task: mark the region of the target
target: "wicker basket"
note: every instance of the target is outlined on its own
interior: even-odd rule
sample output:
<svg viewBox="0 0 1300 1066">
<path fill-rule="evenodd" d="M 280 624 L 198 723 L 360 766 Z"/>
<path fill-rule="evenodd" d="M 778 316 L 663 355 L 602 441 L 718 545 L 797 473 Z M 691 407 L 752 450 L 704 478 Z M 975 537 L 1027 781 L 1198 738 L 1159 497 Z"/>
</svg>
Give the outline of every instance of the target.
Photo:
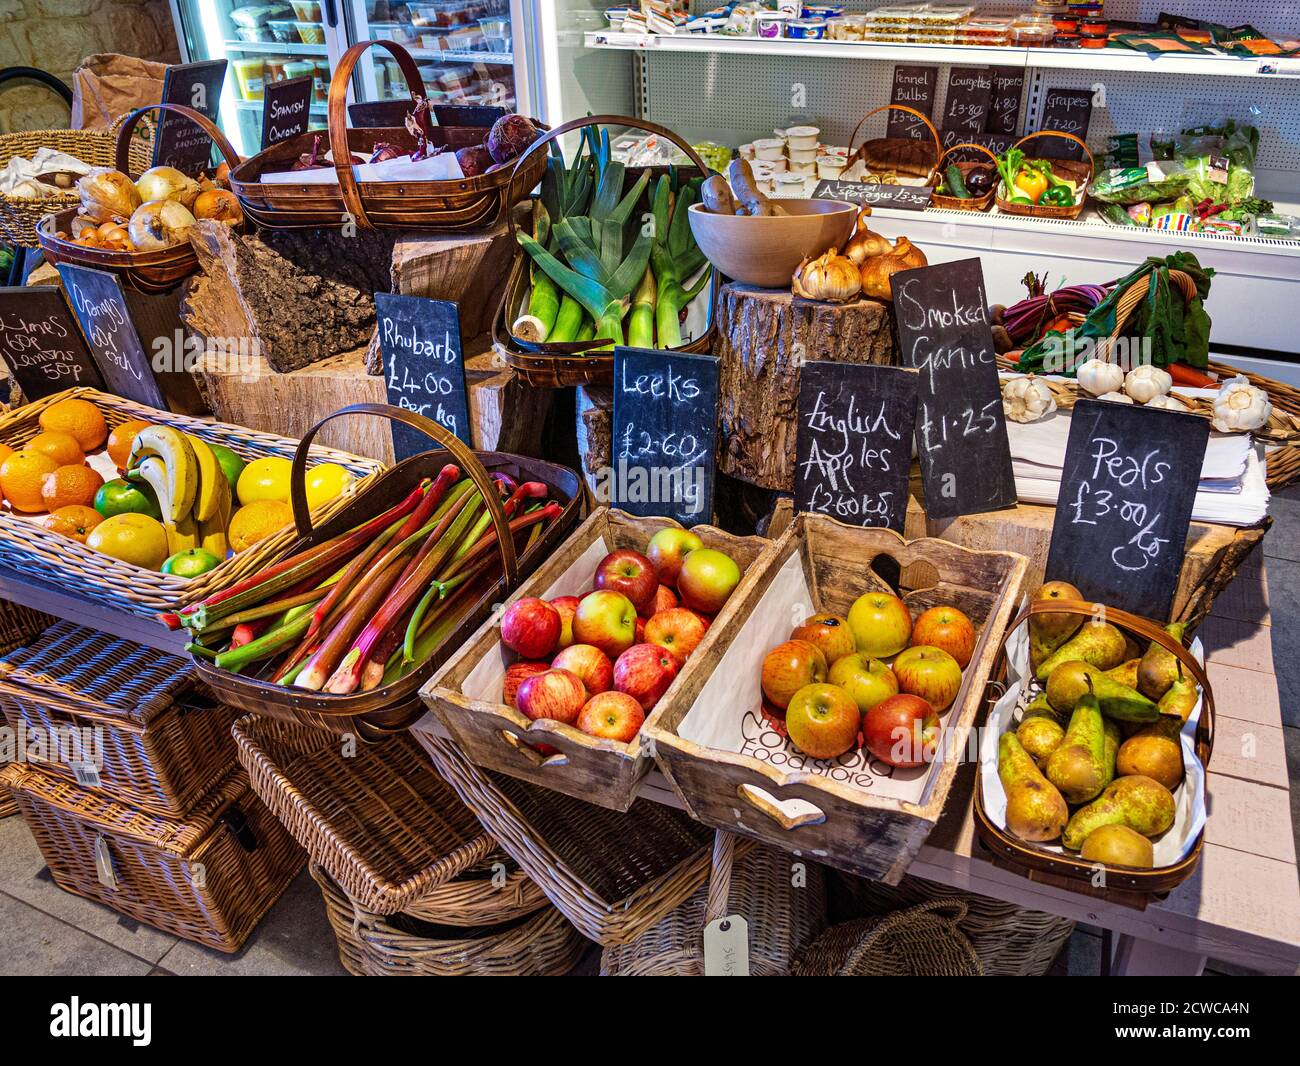
<svg viewBox="0 0 1300 1066">
<path fill-rule="evenodd" d="M 0 655 L 4 655 L 28 643 L 57 620 L 52 617 L 24 606 L 0 599 Z M 17 806 L 8 789 L 0 785 L 0 819 L 17 813 Z M 0 769 L 7 765 L 8 759 L 0 756 Z"/>
<path fill-rule="evenodd" d="M 704 976 L 703 933 L 708 923 L 734 913 L 747 920 L 749 932 L 748 976 L 787 976 L 793 960 L 826 926 L 826 887 L 823 867 L 799 860 L 782 851 L 753 844 L 721 830 L 715 836 L 710 883 L 628 945 L 605 948 L 601 958 L 601 976 Z M 803 865 L 805 877 L 795 888 L 792 866 Z"/>
<path fill-rule="evenodd" d="M 303 154 L 311 152 L 319 133 L 308 131 L 266 149 L 232 170 L 230 183 L 248 217 L 267 229 L 336 228 L 349 220 L 364 228 L 394 228 L 409 231 L 452 232 L 490 229 L 505 216 L 513 167 L 503 166 L 480 175 L 438 181 L 357 182 L 348 156 L 353 153 L 368 159 L 378 144 L 388 143 L 407 153 L 416 149 L 416 141 L 405 127 L 348 129 L 345 104 L 356 63 L 368 49 L 378 46 L 393 54 L 404 76 L 412 99 L 428 96 L 415 63 L 408 51 L 390 41 L 365 41 L 348 48 L 335 67 L 328 95 L 328 140 L 338 177 L 337 184 L 262 183 L 263 172 L 286 170 Z M 486 133 L 481 127 L 434 126 L 430 144 L 452 151 L 481 143 Z M 540 182 L 545 169 L 545 156 L 536 155 L 521 183 L 526 190 Z"/>
<path fill-rule="evenodd" d="M 48 773 L 98 791 L 119 802 L 163 817 L 184 819 L 191 807 L 229 773 L 236 759 L 230 728 L 236 714 L 230 709 L 212 705 L 201 691 L 187 660 L 63 621 L 46 630 L 32 646 L 11 653 L 0 665 L 0 706 L 14 731 L 46 739 L 48 759 L 33 759 Z M 82 750 L 81 738 L 93 737 L 88 750 Z"/>
<path fill-rule="evenodd" d="M 454 744 L 418 727 L 413 732 L 437 769 L 503 848 L 544 891 L 550 900 L 586 936 L 606 947 L 630 942 L 687 899 L 706 881 L 709 869 L 712 832 L 675 809 L 639 799 L 624 815 L 501 775 L 490 774 L 472 765 Z"/>
<path fill-rule="evenodd" d="M 1057 176 L 1075 182 L 1078 192 L 1076 203 L 1070 206 L 1013 203 L 1001 194 L 1005 183 L 999 182 L 997 189 L 996 204 L 999 213 L 1057 220 L 1073 220 L 1079 217 L 1086 203 L 1086 189 L 1092 179 L 1095 169 L 1094 157 L 1083 140 L 1071 133 L 1054 130 L 1041 130 L 1030 134 L 1018 141 L 1014 147 L 1021 148 L 1032 139 L 1039 137 L 1055 137 L 1064 139 L 1081 146 L 1086 156 L 1087 162 L 1065 159 L 1046 159 Z"/>
<path fill-rule="evenodd" d="M 72 539 L 43 528 L 38 522 L 22 519 L 0 512 L 0 565 L 104 607 L 147 618 L 177 610 L 258 571 L 277 558 L 297 538 L 294 528 L 287 527 L 201 576 L 190 579 L 149 571 L 95 551 Z M 39 415 L 59 400 L 76 397 L 92 401 L 104 416 L 110 430 L 125 421 L 138 420 L 175 427 L 201 438 L 227 446 L 247 460 L 265 456 L 293 457 L 299 442 L 275 435 L 158 410 L 113 395 L 84 387 L 67 390 L 21 406 L 0 417 L 0 442 L 19 449 L 40 431 Z M 338 462 L 360 478 L 356 489 L 364 488 L 383 465 L 377 461 L 323 447 L 314 447 L 310 453 L 317 462 Z M 352 497 L 345 495 L 318 508 L 312 517 L 319 523 L 345 508 Z"/>
<path fill-rule="evenodd" d="M 996 184 L 999 179 L 995 177 L 994 187 L 982 196 L 963 198 L 936 192 L 931 197 L 931 207 L 976 212 L 986 212 L 992 205 L 996 191 Z M 985 153 L 993 163 L 996 176 L 997 157 L 985 147 L 977 144 L 967 142 L 954 145 L 944 152 L 936 166 L 935 184 L 943 180 L 944 160 L 953 153 L 959 150 L 967 149 Z M 986 165 L 975 161 L 959 161 L 956 165 L 965 179 L 972 171 Z"/>
<path fill-rule="evenodd" d="M 487 929 L 469 930 L 441 927 L 399 916 L 389 919 L 366 912 L 347 897 L 320 867 L 312 863 L 309 871 L 322 892 L 328 919 L 335 933 L 341 964 L 354 976 L 556 976 L 568 973 L 590 946 L 557 909 L 548 906 L 528 917 Z"/>
<path fill-rule="evenodd" d="M 72 155 L 93 168 L 114 168 L 118 155 L 118 132 L 125 118 L 119 118 L 110 128 L 95 130 L 46 130 L 14 132 L 0 135 L 0 169 L 16 157 L 30 158 L 42 146 Z M 28 199 L 0 194 L 0 235 L 5 243 L 28 248 L 40 247 L 37 227 L 43 217 L 51 213 L 76 208 L 80 195 L 74 190 L 36 199 Z M 135 137 L 128 146 L 130 168 L 138 174 L 150 166 L 152 141 Z"/>
<path fill-rule="evenodd" d="M 967 912 L 956 923 L 972 945 L 985 974 L 991 976 L 1044 976 L 1074 931 L 1075 922 L 1044 912 L 1018 909 L 1015 905 L 908 876 L 897 887 L 832 871 L 829 885 L 832 915 L 838 920 L 882 915 L 919 904 L 937 900 L 960 900 Z"/>
<path fill-rule="evenodd" d="M 141 922 L 185 939 L 227 952 L 235 952 L 301 869 L 305 856 L 287 832 L 251 792 L 244 771 L 235 768 L 182 822 L 142 813 L 27 766 L 13 764 L 0 773 L 0 782 L 12 789 L 54 880 L 65 890 L 93 900 Z"/>
<path fill-rule="evenodd" d="M 794 964 L 794 976 L 901 976 L 950 977 L 983 976 L 983 969 L 971 943 L 959 926 L 967 911 L 965 904 L 958 899 L 938 899 L 921 903 L 879 918 L 860 919 L 831 927 L 807 949 Z"/>
<path fill-rule="evenodd" d="M 547 904 L 544 894 L 521 870 L 513 869 L 501 880 L 493 876 L 506 872 L 505 857 L 472 814 L 433 770 L 414 741 L 400 735 L 380 745 L 345 745 L 337 737 L 317 729 L 249 715 L 233 727 L 240 758 L 254 790 L 317 863 L 357 906 L 377 915 L 401 914 L 438 924 L 456 926 L 492 925 L 530 914 Z"/>
</svg>

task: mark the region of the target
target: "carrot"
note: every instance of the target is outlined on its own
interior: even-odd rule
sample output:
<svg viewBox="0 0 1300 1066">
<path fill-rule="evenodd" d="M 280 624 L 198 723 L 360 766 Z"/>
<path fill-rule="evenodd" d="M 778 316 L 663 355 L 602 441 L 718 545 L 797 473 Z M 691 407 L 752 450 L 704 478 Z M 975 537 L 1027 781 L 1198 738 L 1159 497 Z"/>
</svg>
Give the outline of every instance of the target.
<svg viewBox="0 0 1300 1066">
<path fill-rule="evenodd" d="M 1180 362 L 1170 362 L 1165 367 L 1166 371 L 1170 374 L 1174 384 L 1179 386 L 1201 388 L 1212 388 L 1218 386 L 1218 381 L 1205 372 Z"/>
</svg>

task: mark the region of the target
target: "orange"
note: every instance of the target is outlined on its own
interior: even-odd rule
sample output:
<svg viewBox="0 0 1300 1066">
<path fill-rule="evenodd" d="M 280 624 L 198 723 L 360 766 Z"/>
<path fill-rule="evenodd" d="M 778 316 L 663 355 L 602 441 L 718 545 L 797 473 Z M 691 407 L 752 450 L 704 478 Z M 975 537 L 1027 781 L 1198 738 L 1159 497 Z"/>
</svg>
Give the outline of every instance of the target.
<svg viewBox="0 0 1300 1066">
<path fill-rule="evenodd" d="M 0 443 L 0 464 L 11 455 L 14 453 L 14 449 L 10 446 L 6 444 Z"/>
<path fill-rule="evenodd" d="M 23 449 L 13 453 L 0 464 L 0 490 L 14 510 L 32 513 L 40 512 L 46 509 L 42 496 L 42 485 L 45 477 L 58 469 L 57 464 L 43 453 Z"/>
<path fill-rule="evenodd" d="M 66 432 L 46 431 L 38 434 L 24 446 L 29 450 L 38 451 L 46 455 L 59 465 L 76 465 L 84 463 L 85 456 L 77 439 Z"/>
<path fill-rule="evenodd" d="M 55 402 L 38 417 L 42 429 L 69 433 L 78 441 L 84 453 L 91 453 L 103 444 L 108 434 L 106 422 L 95 405 L 86 400 L 73 398 Z"/>
<path fill-rule="evenodd" d="M 229 524 L 228 539 L 231 548 L 237 553 L 242 551 L 282 529 L 293 521 L 293 511 L 289 504 L 276 500 L 259 500 L 239 508 L 234 514 Z"/>
<path fill-rule="evenodd" d="M 69 505 L 58 509 L 41 520 L 41 525 L 46 529 L 71 538 L 84 544 L 90 532 L 105 519 L 94 508 L 77 505 Z"/>
<path fill-rule="evenodd" d="M 131 420 L 114 427 L 109 435 L 107 443 L 107 453 L 119 470 L 126 470 L 132 444 L 138 432 L 152 424 L 142 420 Z"/>
<path fill-rule="evenodd" d="M 77 505 L 87 507 L 91 506 L 99 489 L 103 484 L 103 479 L 95 470 L 83 464 L 61 466 L 46 475 L 42 483 L 41 494 L 45 509 L 52 512 L 64 507 Z"/>
</svg>

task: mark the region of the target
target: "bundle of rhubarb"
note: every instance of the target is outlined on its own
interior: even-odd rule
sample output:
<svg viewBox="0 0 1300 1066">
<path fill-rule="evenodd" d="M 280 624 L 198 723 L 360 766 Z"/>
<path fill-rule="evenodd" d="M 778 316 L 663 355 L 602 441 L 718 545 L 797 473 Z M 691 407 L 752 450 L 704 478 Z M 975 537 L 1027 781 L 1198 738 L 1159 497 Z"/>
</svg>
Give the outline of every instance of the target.
<svg viewBox="0 0 1300 1066">
<path fill-rule="evenodd" d="M 432 479 L 425 479 L 398 504 L 346 532 L 300 552 L 164 620 L 173 628 L 186 627 L 193 637 L 188 650 L 223 669 L 310 691 L 344 695 L 393 683 L 425 663 L 487 588 L 501 576 L 497 535 L 480 491 L 450 463 Z M 492 476 L 519 555 L 526 551 L 562 513 L 561 504 L 547 501 L 548 487 L 540 482 L 515 483 L 502 474 Z"/>
</svg>

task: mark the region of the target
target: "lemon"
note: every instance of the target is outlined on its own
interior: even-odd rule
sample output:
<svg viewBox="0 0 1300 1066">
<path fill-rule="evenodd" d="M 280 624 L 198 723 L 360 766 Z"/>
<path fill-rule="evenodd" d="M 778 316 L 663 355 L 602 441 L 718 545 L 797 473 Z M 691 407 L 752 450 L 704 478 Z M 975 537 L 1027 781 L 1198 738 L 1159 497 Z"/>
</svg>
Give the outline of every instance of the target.
<svg viewBox="0 0 1300 1066">
<path fill-rule="evenodd" d="M 236 490 L 240 504 L 246 505 L 259 501 L 273 500 L 285 503 L 289 502 L 291 463 L 288 459 L 278 457 L 263 457 L 248 463 L 239 476 Z"/>
<path fill-rule="evenodd" d="M 104 554 L 149 570 L 159 570 L 169 555 L 166 531 L 161 523 L 146 515 L 138 513 L 123 513 L 105 519 L 91 530 L 86 539 L 87 546 Z"/>
<path fill-rule="evenodd" d="M 240 508 L 232 517 L 228 531 L 228 541 L 234 552 L 239 553 L 282 529 L 294 520 L 291 505 L 279 500 L 257 500 Z"/>
<path fill-rule="evenodd" d="M 344 492 L 354 479 L 353 475 L 340 465 L 333 463 L 324 463 L 311 468 L 307 472 L 305 479 L 306 498 L 309 508 L 313 510 L 337 497 Z"/>
</svg>

